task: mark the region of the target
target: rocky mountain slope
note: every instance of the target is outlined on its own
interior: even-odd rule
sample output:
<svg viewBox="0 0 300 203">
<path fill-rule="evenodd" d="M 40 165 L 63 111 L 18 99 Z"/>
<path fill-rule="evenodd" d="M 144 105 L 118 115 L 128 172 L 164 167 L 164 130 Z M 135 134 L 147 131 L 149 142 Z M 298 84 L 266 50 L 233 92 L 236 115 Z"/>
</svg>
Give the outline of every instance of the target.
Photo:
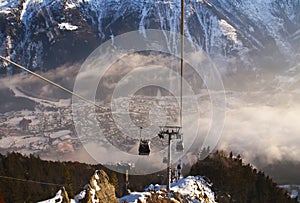
<svg viewBox="0 0 300 203">
<path fill-rule="evenodd" d="M 180 1 L 152 0 L 139 1 L 135 0 L 108 0 L 104 1 L 92 0 L 31 0 L 11 1 L 5 0 L 0 2 L 0 54 L 5 56 L 33 70 L 47 70 L 66 63 L 71 63 L 84 60 L 95 48 L 103 42 L 125 32 L 137 30 L 145 37 L 144 30 L 150 28 L 179 32 L 180 26 Z M 284 1 L 276 0 L 261 1 L 257 0 L 235 0 L 231 1 L 221 0 L 194 0 L 185 2 L 185 36 L 201 46 L 216 62 L 222 68 L 228 71 L 234 71 L 238 68 L 245 67 L 255 68 L 260 67 L 282 67 L 296 62 L 299 55 L 300 35 L 300 0 L 288 0 Z M 12 74 L 15 70 L 9 67 L 1 70 L 2 74 Z M 171 36 L 165 35 L 170 43 L 174 43 Z"/>
</svg>

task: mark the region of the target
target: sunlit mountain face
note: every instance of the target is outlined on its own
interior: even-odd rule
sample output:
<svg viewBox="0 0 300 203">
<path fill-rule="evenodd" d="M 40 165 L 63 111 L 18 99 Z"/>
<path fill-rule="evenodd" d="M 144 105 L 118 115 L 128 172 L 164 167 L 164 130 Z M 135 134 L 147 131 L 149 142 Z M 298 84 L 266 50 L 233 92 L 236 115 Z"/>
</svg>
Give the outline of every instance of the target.
<svg viewBox="0 0 300 203">
<path fill-rule="evenodd" d="M 275 0 L 260 1 L 240 0 L 197 0 L 185 2 L 185 11 L 184 34 L 186 39 L 196 44 L 205 52 L 222 76 L 226 97 L 226 116 L 224 127 L 217 148 L 239 153 L 249 161 L 258 166 L 264 166 L 284 160 L 299 162 L 300 127 L 298 123 L 300 112 L 300 2 L 292 0 L 283 1 Z M 5 57 L 35 71 L 41 71 L 44 76 L 72 90 L 72 88 L 81 64 L 93 50 L 108 40 L 113 41 L 118 36 L 127 32 L 137 30 L 143 38 L 147 39 L 146 29 L 159 29 L 165 33 L 164 39 L 170 47 L 175 43 L 172 32 L 180 33 L 180 1 L 133 1 L 127 0 L 123 1 L 111 0 L 103 1 L 91 0 L 87 1 L 75 0 L 34 1 L 24 0 L 22 1 L 1 1 L 0 6 L 0 55 Z M 73 127 L 70 96 L 52 86 L 26 74 L 15 74 L 21 71 L 6 63 L 0 63 L 1 83 L 1 100 L 0 147 L 2 152 L 14 150 L 24 153 L 36 153 L 48 158 L 93 161 L 89 155 L 83 152 L 82 143 L 76 139 L 77 134 Z M 109 74 L 110 84 L 103 81 L 99 97 L 105 100 L 110 97 L 115 86 L 125 70 L 129 71 L 135 67 L 145 66 L 157 59 L 158 55 L 144 54 L 138 53 L 116 63 Z M 209 95 L 202 80 L 196 84 L 202 91 L 198 91 L 199 107 L 201 113 L 199 139 L 190 149 L 196 153 L 200 150 L 202 142 L 210 127 L 210 121 L 212 113 Z M 163 65 L 168 65 L 174 58 L 166 56 L 159 56 Z M 137 139 L 131 140 L 126 149 L 134 153 Z M 185 78 L 192 80 L 194 73 L 188 69 Z M 158 95 L 157 90 L 148 90 L 142 94 Z M 137 104 L 133 109 L 134 112 L 142 108 Z M 163 97 L 170 95 L 160 91 Z M 110 110 L 106 106 L 103 111 Z M 105 119 L 105 111 L 101 116 Z M 186 133 L 187 139 L 191 136 Z"/>
<path fill-rule="evenodd" d="M 48 70 L 63 64 L 83 60 L 98 46 L 105 41 L 128 31 L 139 30 L 142 36 L 145 29 L 155 29 L 168 30 L 172 32 L 180 32 L 180 1 L 119 1 L 115 0 L 101 1 L 92 0 L 86 1 L 76 0 L 64 1 L 60 0 L 50 1 L 2 1 L 0 7 L 1 28 L 0 33 L 1 55 L 8 56 L 12 59 L 35 70 Z M 277 1 L 273 0 L 265 1 L 241 1 L 235 0 L 230 2 L 221 0 L 207 1 L 185 1 L 185 36 L 197 44 L 219 63 L 222 69 L 230 72 L 246 68 L 262 68 L 280 69 L 294 63 L 299 53 L 300 6 L 298 1 Z M 172 44 L 172 36 L 166 36 Z M 2 69 L 2 73 L 7 72 Z"/>
</svg>

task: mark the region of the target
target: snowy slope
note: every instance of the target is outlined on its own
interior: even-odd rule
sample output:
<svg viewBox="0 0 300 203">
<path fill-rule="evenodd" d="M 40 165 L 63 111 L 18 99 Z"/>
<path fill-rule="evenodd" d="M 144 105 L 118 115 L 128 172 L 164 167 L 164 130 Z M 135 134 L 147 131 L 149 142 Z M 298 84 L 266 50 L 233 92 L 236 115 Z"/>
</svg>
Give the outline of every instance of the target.
<svg viewBox="0 0 300 203">
<path fill-rule="evenodd" d="M 40 203 L 63 203 L 63 201 L 62 190 L 60 190 L 56 193 L 55 197 L 52 198 L 48 200 L 37 202 Z M 70 203 L 76 203 L 75 200 L 72 199 L 71 198 Z"/>
<path fill-rule="evenodd" d="M 148 198 L 149 200 L 153 196 L 157 195 L 159 199 L 173 200 L 176 199 L 176 194 L 180 193 L 181 198 L 189 202 L 202 203 L 215 203 L 215 198 L 214 194 L 211 189 L 211 185 L 208 184 L 202 177 L 198 176 L 190 176 L 179 181 L 171 184 L 171 191 L 169 195 L 164 188 L 167 186 L 155 185 L 151 185 L 143 192 L 134 192 L 124 197 L 120 198 L 120 203 L 125 201 L 134 203 L 141 202 L 146 203 Z"/>
</svg>

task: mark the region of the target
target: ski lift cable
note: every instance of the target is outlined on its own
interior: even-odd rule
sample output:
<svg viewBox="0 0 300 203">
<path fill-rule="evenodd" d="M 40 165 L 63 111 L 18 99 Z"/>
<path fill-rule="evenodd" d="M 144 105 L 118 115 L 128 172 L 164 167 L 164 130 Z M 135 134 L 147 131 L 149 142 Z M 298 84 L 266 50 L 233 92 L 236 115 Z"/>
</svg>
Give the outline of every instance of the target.
<svg viewBox="0 0 300 203">
<path fill-rule="evenodd" d="M 0 59 L 9 63 L 24 71 L 25 71 L 45 81 L 50 84 L 55 86 L 60 89 L 70 94 L 75 96 L 80 99 L 86 102 L 99 108 L 101 108 L 101 106 L 90 100 L 89 100 L 82 96 L 60 85 L 38 74 L 26 68 L 25 67 L 18 64 L 0 55 Z"/>
<path fill-rule="evenodd" d="M 10 176 L 6 176 L 0 175 L 0 180 L 1 178 L 4 179 L 13 181 L 17 181 L 26 183 L 37 184 L 51 186 L 57 186 L 63 189 L 64 190 L 70 186 L 63 184 L 59 184 L 50 182 L 46 182 L 33 180 L 27 179 L 23 179 Z M 79 185 L 74 185 L 79 188 L 82 186 L 78 184 Z"/>
<path fill-rule="evenodd" d="M 32 183 L 45 185 L 58 186 L 63 187 L 64 185 L 53 183 L 39 181 L 31 180 L 24 179 L 7 176 L 4 176 L 0 175 L 0 178 L 5 179 L 11 180 L 24 182 L 28 182 Z"/>
</svg>

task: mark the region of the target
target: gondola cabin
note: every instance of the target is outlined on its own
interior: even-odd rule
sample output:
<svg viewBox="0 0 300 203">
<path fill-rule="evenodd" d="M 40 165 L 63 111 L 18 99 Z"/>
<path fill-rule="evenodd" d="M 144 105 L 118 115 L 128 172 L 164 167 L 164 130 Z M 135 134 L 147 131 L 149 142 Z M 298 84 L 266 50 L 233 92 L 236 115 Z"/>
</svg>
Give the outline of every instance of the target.
<svg viewBox="0 0 300 203">
<path fill-rule="evenodd" d="M 176 145 L 176 152 L 180 152 L 184 151 L 184 148 L 183 141 L 181 140 L 177 142 Z"/>
<path fill-rule="evenodd" d="M 148 140 L 140 140 L 139 151 L 139 155 L 149 156 L 150 152 L 150 141 Z"/>
</svg>

